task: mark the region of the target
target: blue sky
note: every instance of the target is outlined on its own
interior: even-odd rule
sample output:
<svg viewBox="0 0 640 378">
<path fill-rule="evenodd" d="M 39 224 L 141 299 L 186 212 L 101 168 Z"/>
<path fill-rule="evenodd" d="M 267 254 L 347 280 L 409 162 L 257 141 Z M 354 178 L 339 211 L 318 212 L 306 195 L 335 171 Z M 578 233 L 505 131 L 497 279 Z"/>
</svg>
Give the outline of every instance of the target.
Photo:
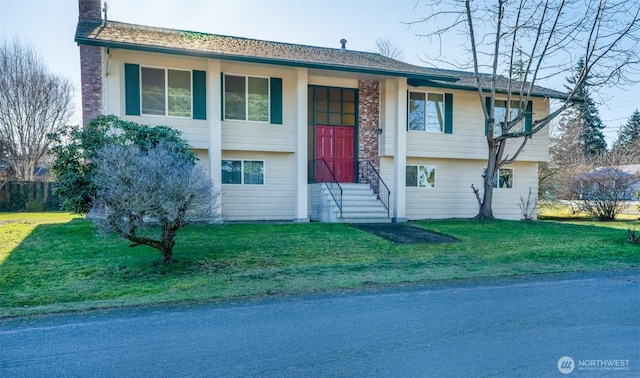
<svg viewBox="0 0 640 378">
<path fill-rule="evenodd" d="M 374 51 L 376 38 L 384 37 L 390 39 L 404 51 L 404 61 L 415 64 L 429 65 L 421 60 L 425 53 L 433 52 L 438 46 L 416 36 L 421 30 L 420 25 L 409 27 L 405 23 L 422 17 L 427 8 L 413 0 L 265 0 L 259 1 L 237 0 L 109 0 L 108 19 L 139 24 L 301 44 L 340 48 L 340 39 L 347 39 L 347 49 Z M 76 95 L 78 105 L 80 100 L 79 89 L 80 73 L 78 48 L 73 39 L 78 13 L 77 0 L 0 0 L 0 36 L 5 38 L 16 36 L 31 43 L 41 55 L 50 69 L 71 79 L 78 89 Z M 624 124 L 635 108 L 640 108 L 640 85 L 636 84 L 620 89 L 604 89 L 593 98 L 599 105 L 601 117 L 607 126 L 605 133 L 610 144 L 616 138 L 618 126 Z M 451 35 L 446 46 L 445 55 L 460 54 L 458 36 Z M 557 80 L 557 85 L 546 85 L 556 89 L 562 89 L 563 80 Z M 81 113 L 79 109 L 77 115 L 78 121 Z"/>
</svg>

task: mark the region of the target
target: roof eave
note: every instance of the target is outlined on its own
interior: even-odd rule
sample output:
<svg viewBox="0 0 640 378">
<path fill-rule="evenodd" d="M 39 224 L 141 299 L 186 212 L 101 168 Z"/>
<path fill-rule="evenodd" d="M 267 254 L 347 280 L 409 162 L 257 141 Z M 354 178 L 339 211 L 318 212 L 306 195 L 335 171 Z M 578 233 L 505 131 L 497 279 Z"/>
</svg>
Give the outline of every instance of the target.
<svg viewBox="0 0 640 378">
<path fill-rule="evenodd" d="M 75 40 L 78 45 L 88 45 L 158 53 L 162 53 L 216 59 L 221 59 L 253 63 L 274 64 L 295 67 L 300 67 L 338 71 L 343 71 L 368 74 L 412 78 L 426 80 L 436 80 L 446 82 L 457 82 L 459 79 L 455 77 L 415 73 L 403 71 L 377 69 L 371 68 L 329 64 L 330 63 L 317 63 L 297 61 L 284 59 L 256 57 L 201 51 L 158 46 L 137 44 L 124 42 L 98 40 L 96 39 L 76 36 Z"/>
<path fill-rule="evenodd" d="M 469 91 L 473 91 L 477 92 L 477 87 L 472 85 L 458 84 L 449 84 L 445 83 L 435 82 L 431 80 L 427 80 L 423 82 L 411 84 L 411 83 L 408 84 L 414 87 L 421 86 L 435 87 L 436 88 L 453 89 Z M 532 91 L 531 96 L 538 98 L 549 98 L 562 100 L 566 99 L 566 94 L 558 93 L 545 93 Z M 507 94 L 508 92 L 506 89 L 496 89 L 496 93 L 501 94 Z M 482 92 L 490 92 L 490 88 L 484 88 Z M 517 93 L 516 91 L 511 93 Z"/>
</svg>

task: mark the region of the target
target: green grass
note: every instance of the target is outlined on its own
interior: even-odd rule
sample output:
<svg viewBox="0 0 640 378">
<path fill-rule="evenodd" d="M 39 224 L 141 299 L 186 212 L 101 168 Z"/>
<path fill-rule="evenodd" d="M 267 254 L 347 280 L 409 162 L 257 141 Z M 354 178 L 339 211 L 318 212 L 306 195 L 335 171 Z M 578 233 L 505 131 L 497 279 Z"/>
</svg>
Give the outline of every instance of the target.
<svg viewBox="0 0 640 378">
<path fill-rule="evenodd" d="M 585 220 L 593 220 L 595 219 L 585 212 L 579 211 L 576 207 L 566 203 L 548 203 L 543 205 L 538 206 L 538 218 L 545 220 L 576 220 L 580 219 Z M 639 219 L 640 214 L 637 203 L 630 203 L 620 212 L 616 218 L 618 220 L 632 220 L 634 221 Z"/>
<path fill-rule="evenodd" d="M 50 312 L 188 301 L 207 301 L 299 293 L 320 292 L 425 282 L 433 280 L 474 278 L 536 273 L 634 268 L 640 266 L 640 246 L 626 242 L 626 227 L 640 229 L 640 223 L 631 221 L 601 223 L 585 220 L 571 222 L 543 221 L 533 222 L 446 220 L 415 222 L 418 226 L 456 237 L 459 243 L 398 245 L 343 224 L 257 224 L 191 225 L 179 232 L 174 253 L 175 263 L 169 267 L 160 265 L 160 252 L 145 246 L 129 247 L 127 242 L 113 237 L 96 236 L 88 220 L 63 213 L 0 214 L 0 317 Z"/>
</svg>

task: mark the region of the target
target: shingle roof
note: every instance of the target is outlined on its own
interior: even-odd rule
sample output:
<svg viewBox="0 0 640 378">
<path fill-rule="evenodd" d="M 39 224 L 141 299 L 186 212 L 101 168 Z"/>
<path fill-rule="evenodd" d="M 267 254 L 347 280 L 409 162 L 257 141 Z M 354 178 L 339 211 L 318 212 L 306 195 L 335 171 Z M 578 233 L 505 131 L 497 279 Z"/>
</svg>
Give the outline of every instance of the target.
<svg viewBox="0 0 640 378">
<path fill-rule="evenodd" d="M 443 75 L 449 75 L 457 77 L 458 81 L 451 83 L 438 82 L 438 80 L 429 80 L 423 81 L 410 79 L 409 84 L 430 86 L 429 85 L 443 86 L 449 88 L 454 88 L 470 90 L 477 90 L 477 85 L 475 75 L 470 72 L 441 69 L 435 69 Z M 556 98 L 561 99 L 566 98 L 567 94 L 559 91 L 537 85 L 533 85 L 530 93 L 534 96 Z M 509 86 L 509 81 L 507 77 L 503 76 L 497 76 L 496 91 L 499 93 L 506 93 Z M 490 88 L 492 75 L 480 73 L 480 81 L 486 93 Z M 512 93 L 518 93 L 521 82 L 511 82 Z"/>
<path fill-rule="evenodd" d="M 631 175 L 636 175 L 640 174 L 640 164 L 630 164 L 626 165 L 619 165 L 599 167 L 591 171 L 587 172 L 587 174 L 589 174 L 599 172 L 603 170 L 612 169 L 616 169 L 626 174 Z"/>
<path fill-rule="evenodd" d="M 78 44 L 87 44 L 163 52 L 246 61 L 256 61 L 275 64 L 280 64 L 349 71 L 449 81 L 458 80 L 455 76 L 441 74 L 435 70 L 408 64 L 373 53 L 282 43 L 194 32 L 151 27 L 109 21 L 106 27 L 101 24 L 82 22 L 78 24 L 75 39 Z"/>
<path fill-rule="evenodd" d="M 76 30 L 75 41 L 79 44 L 138 50 L 222 59 L 283 65 L 404 77 L 417 81 L 451 88 L 470 89 L 476 88 L 473 74 L 465 72 L 422 67 L 395 60 L 375 53 L 275 42 L 178 30 L 144 26 L 113 21 L 109 21 L 105 27 L 102 23 L 86 22 L 79 22 Z M 540 87 L 535 87 L 534 95 L 549 97 L 561 97 L 562 93 Z"/>
</svg>

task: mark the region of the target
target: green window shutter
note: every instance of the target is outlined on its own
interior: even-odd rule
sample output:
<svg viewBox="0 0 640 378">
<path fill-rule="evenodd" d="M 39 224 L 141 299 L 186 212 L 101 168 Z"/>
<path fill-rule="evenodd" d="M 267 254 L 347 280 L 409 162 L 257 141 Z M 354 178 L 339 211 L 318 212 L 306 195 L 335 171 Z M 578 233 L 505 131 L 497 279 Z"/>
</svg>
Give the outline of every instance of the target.
<svg viewBox="0 0 640 378">
<path fill-rule="evenodd" d="M 221 72 L 220 76 L 220 80 L 221 96 L 220 95 L 221 101 L 221 105 L 220 103 L 221 109 L 221 120 L 224 120 L 225 115 L 224 112 L 224 103 L 225 99 L 224 86 L 224 73 Z"/>
<path fill-rule="evenodd" d="M 489 97 L 485 97 L 485 101 L 488 113 L 491 115 L 492 114 L 491 107 L 491 98 Z M 487 136 L 489 132 L 489 123 L 486 119 L 485 121 L 485 136 Z"/>
<path fill-rule="evenodd" d="M 194 70 L 192 73 L 192 77 L 193 115 L 193 119 L 197 119 L 206 120 L 206 72 Z"/>
<path fill-rule="evenodd" d="M 407 90 L 407 97 L 406 107 L 407 111 L 406 118 L 406 130 L 409 131 L 409 125 L 410 107 L 410 92 L 411 91 Z"/>
<path fill-rule="evenodd" d="M 528 101 L 526 109 L 525 118 L 525 123 L 524 128 L 525 132 L 529 132 L 531 131 L 532 123 L 532 102 Z M 531 138 L 531 135 L 528 137 Z"/>
<path fill-rule="evenodd" d="M 140 115 L 140 72 L 139 65 L 125 63 L 125 115 Z"/>
<path fill-rule="evenodd" d="M 282 78 L 270 78 L 270 117 L 271 115 L 270 124 L 283 124 L 282 113 L 283 102 L 282 89 Z"/>
<path fill-rule="evenodd" d="M 445 113 L 444 132 L 447 134 L 453 134 L 453 94 L 445 93 Z"/>
</svg>

